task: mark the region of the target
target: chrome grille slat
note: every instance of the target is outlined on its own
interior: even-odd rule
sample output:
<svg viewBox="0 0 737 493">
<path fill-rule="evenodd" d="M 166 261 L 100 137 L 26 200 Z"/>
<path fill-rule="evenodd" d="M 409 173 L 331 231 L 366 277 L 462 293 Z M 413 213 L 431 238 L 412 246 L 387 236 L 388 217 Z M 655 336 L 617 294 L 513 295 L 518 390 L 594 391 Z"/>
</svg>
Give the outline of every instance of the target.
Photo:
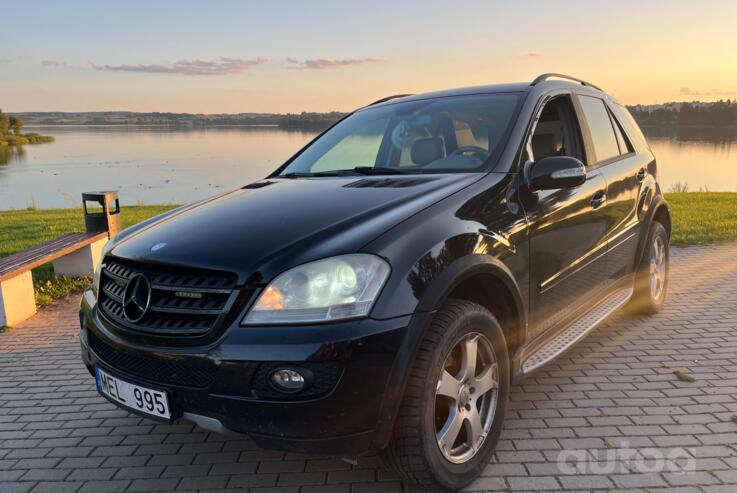
<svg viewBox="0 0 737 493">
<path fill-rule="evenodd" d="M 219 310 L 201 310 L 182 308 L 172 308 L 164 307 L 156 305 L 151 305 L 148 309 L 155 312 L 164 313 L 191 314 L 194 315 L 200 314 L 211 315 L 218 315 L 223 311 Z"/>
<path fill-rule="evenodd" d="M 228 289 L 202 288 L 186 286 L 168 286 L 160 284 L 152 284 L 152 288 L 157 290 L 170 291 L 185 291 L 201 293 L 208 293 L 227 294 L 232 291 Z"/>
</svg>

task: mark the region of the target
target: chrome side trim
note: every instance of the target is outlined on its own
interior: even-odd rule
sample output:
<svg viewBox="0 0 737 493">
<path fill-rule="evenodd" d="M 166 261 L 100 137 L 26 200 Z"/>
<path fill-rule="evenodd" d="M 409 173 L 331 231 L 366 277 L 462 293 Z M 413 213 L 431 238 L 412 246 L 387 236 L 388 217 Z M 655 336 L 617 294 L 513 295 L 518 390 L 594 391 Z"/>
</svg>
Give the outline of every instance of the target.
<svg viewBox="0 0 737 493">
<path fill-rule="evenodd" d="M 578 318 L 556 336 L 534 352 L 523 363 L 522 368 L 523 374 L 528 374 L 541 367 L 556 358 L 583 338 L 592 330 L 631 299 L 634 289 L 630 287 L 617 291 L 605 299 L 595 307 Z"/>
</svg>

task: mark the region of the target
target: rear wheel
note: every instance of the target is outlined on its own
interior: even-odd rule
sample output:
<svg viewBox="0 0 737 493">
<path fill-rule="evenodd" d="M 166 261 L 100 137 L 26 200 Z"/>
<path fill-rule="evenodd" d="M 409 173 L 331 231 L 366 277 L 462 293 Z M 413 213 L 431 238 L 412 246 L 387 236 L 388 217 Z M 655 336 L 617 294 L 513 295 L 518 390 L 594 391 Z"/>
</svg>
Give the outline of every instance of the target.
<svg viewBox="0 0 737 493">
<path fill-rule="evenodd" d="M 669 255 L 669 238 L 664 226 L 659 222 L 653 222 L 638 271 L 636 275 L 635 290 L 631 304 L 632 311 L 644 314 L 653 314 L 661 310 L 666 297 L 668 285 Z"/>
<path fill-rule="evenodd" d="M 439 310 L 421 342 L 411 373 L 390 446 L 384 454 L 390 463 L 402 476 L 427 488 L 456 490 L 468 484 L 478 476 L 488 462 L 499 436 L 509 392 L 509 361 L 505 339 L 500 325 L 490 312 L 478 304 L 461 300 L 449 300 Z"/>
</svg>

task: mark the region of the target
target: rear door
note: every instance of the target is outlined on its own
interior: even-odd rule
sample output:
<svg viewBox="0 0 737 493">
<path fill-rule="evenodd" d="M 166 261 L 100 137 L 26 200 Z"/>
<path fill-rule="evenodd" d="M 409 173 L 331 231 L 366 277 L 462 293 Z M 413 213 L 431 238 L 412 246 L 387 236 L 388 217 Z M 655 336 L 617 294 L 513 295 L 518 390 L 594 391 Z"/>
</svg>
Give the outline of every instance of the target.
<svg viewBox="0 0 737 493">
<path fill-rule="evenodd" d="M 636 209 L 636 202 L 639 185 L 646 172 L 646 163 L 635 153 L 632 145 L 606 103 L 603 99 L 587 95 L 577 95 L 578 102 L 589 132 L 592 160 L 591 168 L 599 170 L 607 183 L 606 196 L 607 204 L 606 227 L 606 238 L 608 246 L 607 280 L 613 281 L 634 270 L 635 254 L 639 237 L 638 219 Z"/>
</svg>

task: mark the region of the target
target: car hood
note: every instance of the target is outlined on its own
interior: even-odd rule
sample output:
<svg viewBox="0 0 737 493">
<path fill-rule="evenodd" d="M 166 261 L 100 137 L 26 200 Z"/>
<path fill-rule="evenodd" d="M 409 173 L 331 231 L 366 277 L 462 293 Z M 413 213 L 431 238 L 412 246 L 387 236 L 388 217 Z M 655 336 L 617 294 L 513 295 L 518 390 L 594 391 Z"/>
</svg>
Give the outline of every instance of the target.
<svg viewBox="0 0 737 493">
<path fill-rule="evenodd" d="M 237 273 L 241 284 L 266 282 L 280 272 L 305 262 L 338 254 L 355 252 L 382 233 L 419 211 L 478 180 L 481 174 L 455 174 L 351 177 L 325 177 L 263 180 L 225 194 L 174 210 L 121 232 L 115 239 L 108 253 L 118 258 L 186 267 L 213 269 Z"/>
</svg>

